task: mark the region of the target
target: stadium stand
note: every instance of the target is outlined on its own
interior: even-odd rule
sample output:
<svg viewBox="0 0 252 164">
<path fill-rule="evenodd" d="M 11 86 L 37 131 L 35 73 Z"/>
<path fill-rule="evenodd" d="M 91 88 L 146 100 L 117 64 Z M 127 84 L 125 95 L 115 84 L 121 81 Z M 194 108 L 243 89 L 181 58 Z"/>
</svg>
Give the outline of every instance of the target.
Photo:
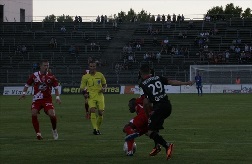
<svg viewBox="0 0 252 164">
<path fill-rule="evenodd" d="M 40 59 L 45 58 L 50 61 L 52 70 L 63 84 L 79 84 L 82 73 L 87 67 L 89 56 L 101 63 L 99 67 L 105 75 L 109 83 L 114 84 L 136 84 L 138 69 L 141 64 L 147 62 L 154 68 L 156 73 L 172 78 L 180 80 L 187 80 L 189 76 L 189 68 L 191 64 L 252 64 L 251 51 L 247 53 L 247 55 L 244 59 L 240 57 L 240 53 L 236 53 L 229 48 L 233 45 L 239 46 L 243 52 L 245 43 L 252 47 L 252 42 L 251 38 L 252 32 L 252 19 L 232 19 L 223 21 L 206 22 L 202 20 L 194 20 L 192 28 L 188 28 L 188 21 L 172 22 L 171 27 L 168 29 L 166 23 L 158 22 L 152 22 L 151 24 L 154 34 L 147 33 L 147 29 L 150 23 L 136 22 L 119 24 L 117 30 L 113 29 L 112 23 L 102 24 L 90 22 L 72 23 L 67 22 L 63 23 L 48 22 L 32 22 L 28 23 L 6 22 L 2 23 L 0 27 L 1 83 L 5 83 L 9 84 L 16 83 L 24 83 L 28 74 L 34 71 L 33 65 L 37 63 Z M 161 59 L 158 63 L 157 59 L 144 60 L 143 55 L 147 52 L 161 52 Z M 132 55 L 134 56 L 134 61 L 128 62 L 126 58 L 128 54 L 122 51 L 124 45 L 129 45 L 133 45 Z M 188 52 L 179 55 L 175 55 L 170 52 L 172 47 L 179 49 L 188 49 Z M 162 41 L 168 36 L 169 44 L 167 52 L 162 47 Z M 141 50 L 135 50 L 134 45 L 138 41 L 142 43 Z M 56 39 L 57 46 L 51 47 L 49 45 L 52 37 Z M 21 45 L 25 45 L 27 49 L 27 53 L 21 53 L 19 50 Z M 224 51 L 229 50 L 230 54 L 229 60 L 225 59 Z M 215 58 L 209 59 L 208 54 L 211 50 L 214 54 Z M 157 37 L 158 45 L 153 45 L 153 36 Z M 75 53 L 68 52 L 71 46 L 75 47 Z M 66 29 L 66 32 L 61 32 L 60 29 L 63 25 Z M 91 47 L 92 41 L 100 46 Z M 112 39 L 110 40 L 105 40 L 108 33 Z M 118 64 L 122 66 L 119 70 L 114 67 Z M 187 37 L 181 38 L 179 33 L 181 33 Z M 205 43 L 209 47 L 204 49 Z M 227 80 L 222 82 L 229 83 Z"/>
</svg>

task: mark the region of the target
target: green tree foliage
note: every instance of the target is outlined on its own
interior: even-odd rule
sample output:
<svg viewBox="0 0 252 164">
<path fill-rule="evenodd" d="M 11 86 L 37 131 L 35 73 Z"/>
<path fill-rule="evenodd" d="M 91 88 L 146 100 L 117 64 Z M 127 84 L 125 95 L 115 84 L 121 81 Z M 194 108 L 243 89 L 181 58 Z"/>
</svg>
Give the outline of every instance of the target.
<svg viewBox="0 0 252 164">
<path fill-rule="evenodd" d="M 232 3 L 225 5 L 225 9 L 224 10 L 222 6 L 216 6 L 208 10 L 207 13 L 209 15 L 213 18 L 216 19 L 222 19 L 239 18 L 244 18 L 251 17 L 251 10 L 252 9 L 248 8 L 243 12 L 242 8 L 238 6 L 234 6 L 234 4 Z"/>
<path fill-rule="evenodd" d="M 242 14 L 242 18 L 252 18 L 252 12 L 250 8 L 247 8 Z"/>
<path fill-rule="evenodd" d="M 140 11 L 137 15 L 137 20 L 141 22 L 149 22 L 151 17 L 151 16 L 150 12 L 148 15 L 147 11 L 146 11 L 142 9 L 142 11 Z"/>
<path fill-rule="evenodd" d="M 63 15 L 57 17 L 57 22 L 73 22 L 73 18 L 71 16 L 67 15 L 65 17 L 64 13 Z"/>
<path fill-rule="evenodd" d="M 224 9 L 225 17 L 226 19 L 233 18 L 233 17 L 238 18 L 242 17 L 241 16 L 242 10 L 243 9 L 238 6 L 235 7 L 233 3 L 229 3 L 231 4 L 227 4 L 225 10 Z"/>
<path fill-rule="evenodd" d="M 52 15 L 46 16 L 43 20 L 43 22 L 55 22 L 56 21 L 56 17 L 53 13 Z"/>
</svg>

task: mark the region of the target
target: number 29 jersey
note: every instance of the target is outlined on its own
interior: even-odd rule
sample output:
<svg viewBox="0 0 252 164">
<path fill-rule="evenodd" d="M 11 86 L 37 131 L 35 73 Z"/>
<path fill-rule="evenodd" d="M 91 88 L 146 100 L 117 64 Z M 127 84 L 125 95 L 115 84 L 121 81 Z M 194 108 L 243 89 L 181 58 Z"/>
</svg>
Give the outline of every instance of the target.
<svg viewBox="0 0 252 164">
<path fill-rule="evenodd" d="M 163 85 L 168 85 L 168 81 L 165 77 L 161 76 L 152 76 L 154 77 L 149 77 L 145 79 L 142 79 L 139 85 L 140 89 L 141 87 L 143 91 L 145 96 L 147 96 L 150 102 L 154 103 L 163 102 L 169 102 L 167 94 L 165 92 L 165 86 Z"/>
</svg>

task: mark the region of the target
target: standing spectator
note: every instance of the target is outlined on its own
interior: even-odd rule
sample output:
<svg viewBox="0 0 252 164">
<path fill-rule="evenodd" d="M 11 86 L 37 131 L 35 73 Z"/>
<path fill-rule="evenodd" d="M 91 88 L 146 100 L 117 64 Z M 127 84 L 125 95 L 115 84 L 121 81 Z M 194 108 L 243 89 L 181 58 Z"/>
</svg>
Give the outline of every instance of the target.
<svg viewBox="0 0 252 164">
<path fill-rule="evenodd" d="M 96 19 L 96 22 L 99 23 L 100 23 L 100 16 L 98 15 Z"/>
<path fill-rule="evenodd" d="M 49 116 L 51 121 L 52 127 L 52 131 L 54 140 L 58 140 L 58 135 L 56 127 L 57 127 L 57 120 L 55 112 L 55 109 L 52 102 L 52 97 L 51 93 L 52 91 L 52 87 L 54 87 L 55 91 L 56 98 L 56 102 L 60 104 L 61 102 L 59 95 L 59 85 L 58 81 L 55 77 L 50 71 L 49 73 L 49 62 L 46 60 L 42 60 L 40 63 L 40 71 L 36 72 L 33 73 L 29 78 L 26 83 L 24 87 L 23 92 L 19 100 L 25 98 L 28 88 L 33 85 L 34 89 L 34 93 L 33 100 L 31 108 L 32 118 L 32 123 L 38 140 L 42 140 L 43 138 L 40 130 L 38 118 L 37 118 L 40 111 L 43 107 L 45 113 Z"/>
<path fill-rule="evenodd" d="M 66 31 L 66 30 L 65 26 L 62 26 L 60 30 L 61 30 L 62 33 L 65 33 Z"/>
<path fill-rule="evenodd" d="M 104 76 L 101 72 L 96 71 L 96 65 L 95 61 L 91 61 L 89 64 L 89 68 L 90 72 L 82 77 L 80 88 L 82 90 L 84 90 L 86 87 L 89 92 L 89 96 L 88 103 L 90 109 L 89 110 L 91 114 L 90 117 L 91 122 L 93 129 L 93 134 L 96 135 L 100 135 L 100 127 L 103 120 L 103 115 L 105 106 L 104 97 L 103 93 L 106 91 L 107 83 L 106 85 L 106 80 Z M 98 117 L 96 114 L 96 110 L 98 110 Z"/>
<path fill-rule="evenodd" d="M 202 79 L 199 73 L 198 71 L 198 73 L 195 77 L 196 87 L 198 92 L 198 96 L 200 96 L 201 95 L 202 97 Z"/>
</svg>

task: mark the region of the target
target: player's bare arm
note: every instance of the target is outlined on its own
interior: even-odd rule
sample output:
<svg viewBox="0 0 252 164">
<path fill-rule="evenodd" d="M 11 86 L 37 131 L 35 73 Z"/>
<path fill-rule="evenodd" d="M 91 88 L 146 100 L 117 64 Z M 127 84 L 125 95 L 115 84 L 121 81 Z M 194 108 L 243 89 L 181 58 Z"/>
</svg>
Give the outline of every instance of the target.
<svg viewBox="0 0 252 164">
<path fill-rule="evenodd" d="M 190 86 L 194 84 L 194 82 L 193 81 L 181 82 L 183 81 L 173 80 L 168 80 L 168 84 L 169 84 L 173 86 L 177 86 L 186 85 L 190 85 Z"/>
<path fill-rule="evenodd" d="M 59 90 L 57 89 L 55 89 L 56 101 L 56 103 L 61 104 L 61 100 L 59 94 Z"/>
<path fill-rule="evenodd" d="M 28 87 L 25 86 L 23 90 L 22 94 L 19 98 L 19 100 L 24 99 L 25 99 L 28 88 Z"/>
</svg>

